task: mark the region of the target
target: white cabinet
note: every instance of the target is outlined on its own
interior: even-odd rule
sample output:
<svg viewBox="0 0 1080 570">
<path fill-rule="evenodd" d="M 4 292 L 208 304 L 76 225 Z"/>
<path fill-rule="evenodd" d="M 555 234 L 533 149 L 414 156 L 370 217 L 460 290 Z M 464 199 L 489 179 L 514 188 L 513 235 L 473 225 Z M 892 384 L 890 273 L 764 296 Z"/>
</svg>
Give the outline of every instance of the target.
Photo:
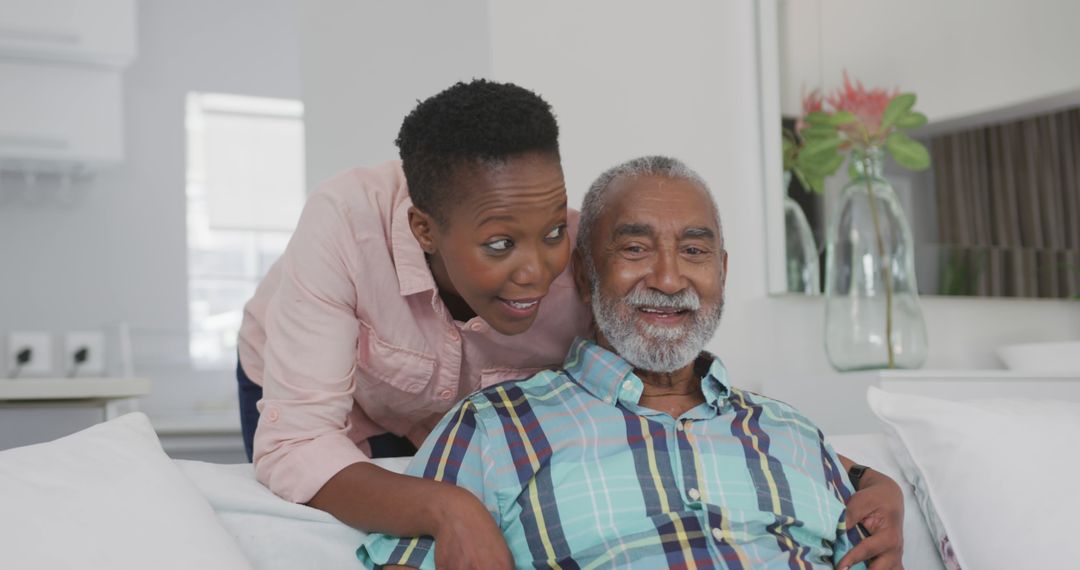
<svg viewBox="0 0 1080 570">
<path fill-rule="evenodd" d="M 28 379 L 0 379 L 0 450 L 51 441 L 123 414 L 138 410 L 135 398 L 149 393 L 150 381 L 144 378 L 88 378 Z"/>
<path fill-rule="evenodd" d="M 129 64 L 135 53 L 135 0 L 0 0 L 0 55 L 11 57 L 54 60 L 120 67 Z"/>
<path fill-rule="evenodd" d="M 105 408 L 96 401 L 76 402 L 31 402 L 14 404 L 0 401 L 0 451 L 17 447 L 42 443 L 66 436 L 102 422 L 106 420 Z"/>
<path fill-rule="evenodd" d="M 124 157 L 123 134 L 123 69 L 135 56 L 136 32 L 135 0 L 0 0 L 0 170 L 29 171 L 93 170 L 121 163 Z"/>
<path fill-rule="evenodd" d="M 120 162 L 123 158 L 123 109 L 122 76 L 120 71 L 82 66 L 40 64 L 0 59 L 0 168 L 41 170 L 57 165 L 63 167 L 77 165 L 91 168 Z"/>
</svg>

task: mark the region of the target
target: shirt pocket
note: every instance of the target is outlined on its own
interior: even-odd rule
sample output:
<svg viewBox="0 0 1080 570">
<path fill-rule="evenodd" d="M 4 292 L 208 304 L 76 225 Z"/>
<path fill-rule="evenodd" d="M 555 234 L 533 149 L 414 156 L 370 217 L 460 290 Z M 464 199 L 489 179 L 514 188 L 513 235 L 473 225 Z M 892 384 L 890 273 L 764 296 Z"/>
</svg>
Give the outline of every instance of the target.
<svg viewBox="0 0 1080 570">
<path fill-rule="evenodd" d="M 412 349 L 393 345 L 381 339 L 368 326 L 362 326 L 358 335 L 357 356 L 357 369 L 358 399 L 369 416 L 388 428 L 395 428 L 403 420 L 412 420 L 418 411 L 422 411 L 430 398 L 425 395 L 433 379 L 436 365 L 435 357 Z"/>
</svg>

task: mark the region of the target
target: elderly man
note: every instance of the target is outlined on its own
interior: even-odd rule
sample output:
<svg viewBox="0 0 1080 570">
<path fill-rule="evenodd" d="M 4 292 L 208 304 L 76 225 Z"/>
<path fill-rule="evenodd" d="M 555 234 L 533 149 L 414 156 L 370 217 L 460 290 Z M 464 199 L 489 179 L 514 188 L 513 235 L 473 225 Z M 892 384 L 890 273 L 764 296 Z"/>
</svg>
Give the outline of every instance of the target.
<svg viewBox="0 0 1080 570">
<path fill-rule="evenodd" d="M 701 351 L 717 329 L 722 314 L 727 263 L 718 211 L 702 179 L 678 160 L 650 156 L 619 165 L 598 178 L 585 198 L 575 256 L 575 276 L 584 301 L 591 306 L 595 319 L 595 340 L 576 339 L 561 370 L 544 371 L 528 379 L 494 385 L 470 396 L 442 419 L 409 467 L 410 473 L 462 485 L 483 501 L 502 530 L 516 567 L 589 568 L 842 568 L 867 555 L 845 557 L 864 536 L 846 515 L 846 503 L 853 491 L 845 470 L 819 429 L 790 406 L 736 388 L 719 359 Z M 433 541 L 428 537 L 402 539 L 373 534 L 357 553 L 365 564 L 425 568 L 434 567 Z M 505 553 L 493 553 L 487 568 L 505 564 Z"/>
</svg>

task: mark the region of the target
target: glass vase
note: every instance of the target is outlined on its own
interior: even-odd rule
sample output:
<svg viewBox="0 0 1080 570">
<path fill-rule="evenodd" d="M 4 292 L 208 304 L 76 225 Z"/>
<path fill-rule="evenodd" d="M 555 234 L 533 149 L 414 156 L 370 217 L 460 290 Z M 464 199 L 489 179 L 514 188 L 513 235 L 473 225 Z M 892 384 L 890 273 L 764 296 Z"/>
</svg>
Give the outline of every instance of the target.
<svg viewBox="0 0 1080 570">
<path fill-rule="evenodd" d="M 830 222 L 827 237 L 825 296 L 826 302 L 825 348 L 830 362 L 836 370 L 845 371 L 890 368 L 918 368 L 925 361 L 927 350 L 927 334 L 919 302 L 915 271 L 913 238 L 907 221 L 893 188 L 882 175 L 883 154 L 880 148 L 873 147 L 852 151 L 853 178 L 843 189 Z"/>
<path fill-rule="evenodd" d="M 784 171 L 785 260 L 788 292 L 816 295 L 820 294 L 820 267 L 818 257 L 817 244 L 804 212 L 798 203 L 787 194 L 791 178 L 791 171 Z"/>
</svg>

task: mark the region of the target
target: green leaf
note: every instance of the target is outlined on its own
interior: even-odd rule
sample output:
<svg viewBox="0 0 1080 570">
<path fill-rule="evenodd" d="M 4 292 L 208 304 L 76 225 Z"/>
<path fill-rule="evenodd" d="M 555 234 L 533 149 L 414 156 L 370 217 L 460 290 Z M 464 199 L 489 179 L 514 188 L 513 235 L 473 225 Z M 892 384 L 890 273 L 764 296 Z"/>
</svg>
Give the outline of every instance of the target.
<svg viewBox="0 0 1080 570">
<path fill-rule="evenodd" d="M 829 162 L 825 164 L 823 171 L 826 175 L 831 175 L 835 173 L 843 163 L 846 157 L 837 152 Z"/>
<path fill-rule="evenodd" d="M 899 119 L 913 109 L 917 97 L 912 93 L 903 93 L 895 97 L 890 101 L 883 114 L 881 124 L 881 131 L 885 131 Z"/>
<path fill-rule="evenodd" d="M 817 125 L 806 128 L 800 131 L 800 135 L 804 140 L 808 141 L 834 137 L 837 136 L 837 131 L 835 127 L 822 125 Z"/>
<path fill-rule="evenodd" d="M 833 137 L 814 140 L 807 143 L 799 155 L 800 158 L 812 163 L 830 159 L 831 155 L 836 152 L 843 141 L 840 137 L 834 135 Z"/>
<path fill-rule="evenodd" d="M 897 163 L 906 168 L 917 171 L 926 170 L 930 165 L 930 154 L 924 145 L 902 133 L 897 131 L 890 134 L 886 140 L 885 147 Z"/>
<path fill-rule="evenodd" d="M 819 154 L 814 156 L 808 157 L 800 155 L 796 158 L 796 165 L 801 170 L 809 177 L 813 177 L 819 175 L 825 175 L 830 174 L 829 169 L 830 165 L 834 162 L 834 158 L 840 154 L 834 151 L 832 154 Z"/>
<path fill-rule="evenodd" d="M 853 122 L 856 120 L 856 116 L 852 113 L 848 111 L 838 111 L 831 116 L 830 124 L 834 126 L 839 126 Z"/>
<path fill-rule="evenodd" d="M 900 128 L 908 129 L 920 127 L 928 123 L 928 119 L 923 113 L 915 112 L 909 112 L 901 117 L 896 121 L 895 125 Z"/>
<path fill-rule="evenodd" d="M 848 175 L 849 179 L 855 179 L 859 177 L 859 173 L 856 167 L 856 161 L 852 156 L 852 159 L 848 161 Z"/>
<path fill-rule="evenodd" d="M 806 122 L 812 125 L 830 125 L 832 120 L 831 114 L 821 111 L 817 111 L 809 114 L 804 118 Z"/>
</svg>

